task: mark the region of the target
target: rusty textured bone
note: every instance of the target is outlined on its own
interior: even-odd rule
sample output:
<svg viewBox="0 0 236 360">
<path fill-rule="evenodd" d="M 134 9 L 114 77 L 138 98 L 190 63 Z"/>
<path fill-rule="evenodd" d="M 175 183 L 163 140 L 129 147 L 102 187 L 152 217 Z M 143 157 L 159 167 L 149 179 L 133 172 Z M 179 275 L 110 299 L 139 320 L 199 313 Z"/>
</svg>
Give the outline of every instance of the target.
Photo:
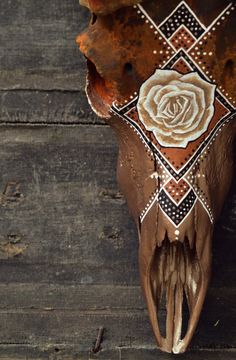
<svg viewBox="0 0 236 360">
<path fill-rule="evenodd" d="M 137 4 L 139 2 L 136 0 L 108 0 L 110 1 L 104 0 L 80 0 L 80 4 L 89 8 L 92 13 L 104 15 L 112 12 L 119 9 L 120 8 L 126 6 Z"/>
<path fill-rule="evenodd" d="M 84 0 L 80 2 L 89 7 L 95 13 L 87 30 L 77 37 L 77 43 L 88 61 L 87 95 L 93 110 L 115 130 L 119 144 L 118 180 L 138 229 L 140 275 L 152 326 L 159 348 L 167 352 L 182 353 L 188 347 L 198 322 L 210 280 L 212 237 L 214 226 L 220 212 L 231 182 L 233 158 L 232 146 L 235 133 L 236 95 L 235 91 L 236 73 L 235 69 L 236 57 L 235 25 L 236 13 L 234 3 L 226 0 L 204 1 L 195 0 L 181 1 L 174 0 L 144 1 L 138 4 L 134 1 L 120 1 Z M 166 304 L 166 329 L 161 329 L 158 316 L 163 300 Z M 182 323 L 184 298 L 188 304 L 189 316 L 187 328 L 184 334 Z"/>
</svg>

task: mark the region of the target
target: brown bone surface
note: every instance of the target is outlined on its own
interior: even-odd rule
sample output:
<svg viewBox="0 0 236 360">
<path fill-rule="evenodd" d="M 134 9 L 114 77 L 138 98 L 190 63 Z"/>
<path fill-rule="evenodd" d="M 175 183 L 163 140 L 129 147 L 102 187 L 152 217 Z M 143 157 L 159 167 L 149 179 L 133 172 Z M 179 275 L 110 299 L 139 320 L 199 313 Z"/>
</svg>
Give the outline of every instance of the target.
<svg viewBox="0 0 236 360">
<path fill-rule="evenodd" d="M 86 5 L 95 14 L 87 30 L 78 36 L 77 43 L 87 59 L 88 65 L 87 95 L 92 108 L 115 130 L 119 143 L 118 180 L 138 229 L 140 274 L 151 322 L 158 346 L 164 351 L 178 353 L 184 352 L 189 344 L 197 325 L 210 280 L 212 237 L 214 225 L 218 217 L 231 182 L 233 158 L 232 145 L 235 133 L 236 77 L 236 49 L 235 32 L 236 10 L 234 4 L 227 0 L 203 1 L 196 0 L 182 1 L 143 1 L 139 4 L 134 1 L 81 0 L 81 4 Z M 164 301 L 166 305 L 166 327 L 162 329 L 158 320 L 159 308 Z M 187 330 L 183 332 L 182 319 L 182 310 L 185 299 L 189 310 Z"/>
<path fill-rule="evenodd" d="M 125 6 L 129 6 L 135 4 L 139 3 L 138 2 L 137 0 L 108 0 L 110 1 L 104 0 L 82 0 L 80 1 L 81 5 L 88 7 L 93 13 L 102 15 L 107 14 Z"/>
</svg>

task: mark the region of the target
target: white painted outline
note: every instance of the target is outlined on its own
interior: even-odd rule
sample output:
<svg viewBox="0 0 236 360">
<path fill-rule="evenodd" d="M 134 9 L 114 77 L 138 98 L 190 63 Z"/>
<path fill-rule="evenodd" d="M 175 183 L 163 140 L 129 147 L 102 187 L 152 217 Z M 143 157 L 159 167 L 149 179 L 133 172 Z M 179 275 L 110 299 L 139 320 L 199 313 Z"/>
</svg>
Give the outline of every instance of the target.
<svg viewBox="0 0 236 360">
<path fill-rule="evenodd" d="M 208 32 L 216 23 L 229 9 L 229 8 L 233 6 L 233 3 L 230 3 L 218 16 L 209 26 L 208 28 L 203 24 L 201 22 L 196 15 L 189 6 L 184 2 L 186 1 L 181 1 L 177 6 L 170 14 L 170 15 L 157 26 L 156 24 L 141 5 L 137 3 L 137 6 L 140 10 L 147 18 L 152 24 L 155 28 L 165 40 L 175 53 L 172 57 L 170 57 L 167 61 L 161 68 L 163 68 L 178 52 L 173 45 L 169 41 L 176 32 L 177 31 L 183 26 L 192 34 L 195 39 L 197 39 L 195 37 L 189 29 L 183 24 L 182 24 L 169 39 L 164 35 L 160 29 L 161 26 L 174 14 L 177 9 L 183 5 L 187 6 L 186 7 L 189 11 L 194 17 L 197 22 L 202 26 L 205 31 L 203 33 L 191 47 L 185 52 L 185 49 L 182 48 L 182 49 L 188 57 L 189 56 L 194 63 L 197 68 L 202 72 L 204 71 L 195 63 L 195 62 L 192 57 L 189 53 L 198 42 L 205 36 L 206 36 Z M 236 109 L 236 107 L 232 105 L 229 101 L 219 89 L 218 90 L 219 92 L 222 97 L 230 104 L 232 108 Z M 208 81 L 212 83 L 212 79 L 209 78 L 205 72 L 204 73 L 205 77 L 209 80 Z"/>
<path fill-rule="evenodd" d="M 191 54 L 188 54 L 188 50 L 187 52 L 183 49 L 180 51 L 184 52 L 187 57 L 193 62 L 195 66 L 199 71 L 200 73 L 204 75 L 208 82 L 209 82 L 216 85 L 216 89 L 217 91 L 224 99 L 229 105 L 230 106 L 235 110 L 236 108 L 223 93 L 222 93 L 214 79 L 209 78 L 209 77 L 199 65 L 200 64 L 196 63 Z M 166 66 L 167 63 L 171 61 L 171 59 L 170 58 L 164 66 Z M 189 63 L 188 66 L 189 64 L 191 68 L 191 66 Z M 172 58 L 174 57 L 173 55 Z M 186 60 L 185 61 L 186 63 Z M 230 114 L 230 111 L 229 112 Z"/>
<path fill-rule="evenodd" d="M 173 68 L 179 60 L 180 60 L 184 61 L 191 69 L 193 73 L 194 71 L 194 69 L 192 67 L 187 61 L 184 57 L 180 56 L 173 64 L 171 69 L 173 70 Z M 184 51 L 184 49 L 181 49 L 181 51 Z M 174 57 L 173 55 L 172 59 Z M 166 66 L 165 64 L 164 66 Z M 183 75 L 185 75 L 184 73 Z M 170 60 L 171 62 L 171 59 Z M 169 60 L 168 61 L 169 63 Z"/>
<path fill-rule="evenodd" d="M 185 5 L 185 6 L 188 10 L 193 16 L 197 22 L 201 25 L 204 30 L 206 30 L 206 26 L 202 23 L 201 22 L 193 11 L 185 1 L 181 1 L 176 7 L 170 14 L 170 15 L 161 22 L 158 26 L 159 27 L 163 26 L 167 21 L 168 19 L 172 17 L 175 12 L 183 5 Z"/>
<path fill-rule="evenodd" d="M 223 94 L 225 93 L 222 93 L 220 89 L 217 87 L 217 90 L 222 97 L 222 99 L 223 97 L 225 101 L 235 110 L 236 110 L 236 107 L 232 104 L 231 103 L 228 98 Z M 220 101 L 219 98 L 218 100 Z M 222 102 L 221 103 L 222 105 Z M 224 107 L 224 104 L 223 105 Z"/>
<path fill-rule="evenodd" d="M 217 88 L 216 89 L 217 91 L 224 99 L 233 109 L 236 109 L 236 108 L 229 100 L 221 91 L 218 86 L 216 82 L 214 83 L 199 65 L 200 64 L 197 64 L 191 55 L 192 54 L 188 54 L 188 50 L 186 53 L 185 49 L 181 48 L 183 49 L 179 49 L 178 52 L 169 59 L 168 60 L 163 66 L 162 69 L 170 62 L 171 62 L 174 57 L 181 51 L 193 62 L 195 66 L 199 71 L 200 73 L 204 75 L 204 76 L 207 80 L 209 82 L 212 84 L 215 84 Z M 181 60 L 181 58 L 192 68 L 190 64 L 181 56 L 181 57 L 176 60 L 176 62 L 171 66 L 173 67 L 180 58 Z M 191 70 L 195 71 L 194 69 Z"/>
<path fill-rule="evenodd" d="M 144 213 L 144 214 L 140 216 L 140 222 L 142 223 L 149 212 L 153 206 L 156 201 L 158 201 L 159 194 L 159 190 L 156 190 L 155 194 L 156 192 L 156 194 L 153 200 L 150 205 L 149 205 L 147 209 Z"/>
<path fill-rule="evenodd" d="M 158 200 L 160 192 L 163 190 L 168 198 L 178 207 L 179 207 L 182 202 L 188 195 L 192 188 L 193 192 L 194 190 L 191 186 L 187 181 L 186 182 L 189 186 L 189 190 L 184 196 L 181 200 L 181 202 L 177 203 L 175 201 L 171 196 L 166 190 L 165 188 L 168 183 L 173 180 L 173 181 L 177 183 L 177 181 L 171 176 L 164 182 L 165 183 L 161 185 L 159 191 L 158 189 L 153 193 L 156 194 L 153 200 L 146 210 L 143 210 L 139 218 L 140 218 L 140 222 L 142 223 L 144 219 L 153 206 L 155 201 L 159 201 L 158 202 L 160 201 Z M 161 181 L 161 177 L 159 176 L 158 175 L 159 181 Z M 181 180 L 185 180 L 184 178 L 181 178 Z M 146 205 L 144 209 L 148 206 L 147 205 Z M 147 204 L 149 204 L 149 200 Z"/>
<path fill-rule="evenodd" d="M 191 32 L 183 23 L 171 36 L 169 39 L 170 41 L 175 35 L 176 37 L 176 33 L 178 33 L 181 28 L 184 28 L 186 32 L 187 31 L 194 39 L 195 41 L 195 45 L 198 41 L 198 40 Z M 179 49 L 176 49 L 177 53 L 180 49 L 179 47 Z M 184 49 L 182 46 L 181 49 L 185 50 Z M 192 47 L 194 44 L 191 45 L 191 46 Z"/>
<path fill-rule="evenodd" d="M 205 210 L 212 224 L 214 223 L 214 217 L 211 209 L 209 210 L 206 206 L 201 198 L 198 194 L 197 192 L 185 177 L 181 178 L 189 185 L 189 190 L 182 199 L 180 203 L 178 205 L 175 201 L 166 191 L 165 188 L 169 181 L 173 180 L 175 181 L 174 177 L 170 179 L 159 189 L 161 190 L 156 190 L 156 194 L 154 198 L 148 208 L 143 215 L 140 216 L 140 222 L 142 223 L 146 217 L 156 201 L 158 202 L 158 205 L 162 212 L 170 221 L 177 229 L 190 214 L 192 211 L 196 203 L 196 201 L 199 201 Z M 191 190 L 193 191 L 196 197 L 192 206 L 190 210 L 178 225 L 175 224 L 162 208 L 159 201 L 159 195 L 162 190 L 163 190 L 169 199 L 174 202 L 176 206 L 179 207 L 184 200 L 188 195 Z"/>
<path fill-rule="evenodd" d="M 188 179 L 187 181 L 185 177 L 185 180 L 191 188 L 195 194 L 199 202 L 200 202 L 207 213 L 211 223 L 213 224 L 214 223 L 214 219 L 211 208 L 210 209 L 210 205 L 209 204 L 210 212 L 208 209 L 201 198 L 200 197 L 197 192 L 193 187 L 188 181 Z"/>
<path fill-rule="evenodd" d="M 178 171 L 173 168 L 173 167 L 165 157 L 165 156 L 161 154 L 165 159 L 165 160 L 178 175 L 186 165 L 191 161 L 195 154 L 195 152 L 192 157 L 187 161 L 183 167 L 179 170 Z M 203 149 L 201 152 L 201 153 L 194 161 L 189 169 L 190 170 L 199 159 L 199 158 L 201 155 L 209 145 L 209 142 Z M 214 127 L 211 132 L 205 140 L 207 140 L 212 133 L 215 129 L 216 128 L 218 123 Z M 176 178 L 175 180 L 177 183 L 186 175 L 183 175 L 177 182 Z M 216 135 L 223 125 L 223 122 L 222 124 L 219 128 L 215 135 Z M 226 116 L 220 119 L 222 120 L 230 114 L 228 113 Z M 156 147 L 154 143 L 153 145 L 159 153 L 159 151 Z M 162 163 L 165 168 L 166 168 L 164 164 Z M 158 156 L 156 155 L 154 154 L 154 156 Z M 234 116 L 236 115 L 235 113 Z"/>
<path fill-rule="evenodd" d="M 187 49 L 186 55 L 188 55 L 201 72 L 203 71 L 195 62 L 192 57 L 188 54 L 199 41 L 206 35 L 217 22 L 230 8 L 234 6 L 234 4 L 230 3 L 218 16 L 209 26 L 208 28 L 200 21 L 196 15 L 185 1 L 181 1 L 177 6 L 170 14 L 170 15 L 157 26 L 156 24 L 141 5 L 137 3 L 137 6 L 140 10 L 147 18 L 152 24 L 156 30 L 160 33 L 165 40 L 175 53 L 161 68 L 163 68 L 177 53 L 178 52 L 173 45 L 169 41 L 172 37 L 182 26 L 185 27 L 189 32 L 189 29 L 183 24 L 175 31 L 169 39 L 164 35 L 160 29 L 161 26 L 174 14 L 177 9 L 183 5 L 187 6 L 186 7 L 189 11 L 194 17 L 197 22 L 202 26 L 205 31 L 203 33 L 189 49 Z M 232 105 L 229 101 L 219 89 L 218 90 L 219 92 L 222 97 L 235 109 L 236 109 L 236 107 Z M 205 77 L 210 81 L 208 82 L 212 82 L 212 78 L 211 80 L 204 72 Z M 195 39 L 196 39 L 192 33 L 190 30 L 190 32 Z M 182 48 L 184 52 L 186 50 Z"/>
<path fill-rule="evenodd" d="M 186 194 L 184 196 L 179 203 L 176 202 L 173 197 L 169 194 L 165 188 L 163 190 L 166 194 L 173 202 L 178 208 L 181 204 L 183 200 L 184 201 L 185 199 L 188 195 L 191 190 L 191 187 L 190 187 Z M 169 181 L 174 180 L 176 182 L 174 178 L 173 178 Z M 186 180 L 183 178 L 181 178 L 181 180 Z M 188 184 L 189 186 L 189 183 Z"/>
<path fill-rule="evenodd" d="M 131 123 L 120 114 L 115 111 L 111 108 L 110 107 L 110 112 L 111 112 L 122 119 L 129 127 L 133 129 L 133 130 L 138 136 L 144 145 L 148 150 L 150 152 L 153 159 L 156 160 L 156 156 L 155 155 L 148 144 L 146 140 L 146 136 L 143 132 L 141 128 L 138 126 L 140 131 L 142 134 L 142 135 L 138 132 L 134 125 Z M 168 170 L 166 171 L 170 174 Z M 132 118 L 131 121 L 133 121 Z"/>
<path fill-rule="evenodd" d="M 155 202 L 156 201 L 158 202 L 159 195 L 160 193 L 172 178 L 171 176 L 164 182 L 165 183 L 161 185 L 159 191 L 157 188 L 155 192 L 156 193 L 157 193 L 150 205 L 149 205 L 147 210 L 146 211 L 144 210 L 142 211 L 140 216 L 139 219 L 140 217 L 140 222 L 142 223 L 144 219 L 151 209 Z M 162 181 L 160 180 L 161 178 L 159 177 L 159 181 Z M 148 202 L 147 204 L 149 204 L 150 198 Z M 144 209 L 145 209 L 147 205 L 146 205 Z"/>
<path fill-rule="evenodd" d="M 170 176 L 166 182 L 161 187 L 155 191 L 153 200 L 140 218 L 141 224 L 157 200 L 158 205 L 165 217 L 167 217 L 174 227 L 178 229 L 185 220 L 191 213 L 197 201 L 199 201 L 207 213 L 212 224 L 214 220 L 209 204 L 209 210 L 206 206 L 196 190 L 193 187 L 186 178 L 186 174 L 177 181 L 169 172 L 165 165 L 160 160 L 152 151 L 146 141 L 146 136 L 138 124 L 136 123 L 142 135 L 142 137 L 135 127 L 126 119 L 120 114 L 115 114 L 118 115 L 138 134 L 142 141 L 149 150 L 160 162 Z M 177 51 L 162 32 L 160 28 L 176 11 L 180 7 L 183 5 L 188 9 L 198 23 L 202 26 L 205 31 L 198 39 L 190 32 L 193 37 L 196 41 L 186 52 L 184 48 L 182 50 L 191 60 L 199 71 L 204 73 L 205 78 L 212 83 L 212 81 L 198 65 L 189 53 L 191 50 L 207 33 L 228 10 L 233 4 L 231 3 L 226 7 L 216 19 L 212 22 L 208 28 L 203 25 L 189 6 L 183 1 L 182 1 L 163 22 L 158 27 L 156 24 L 147 13 L 141 5 L 137 5 L 141 11 L 165 40 L 175 53 L 167 62 L 168 64 L 177 53 Z M 170 217 L 166 214 L 160 205 L 159 200 L 159 193 L 163 190 L 169 199 L 178 207 L 184 200 L 192 190 L 196 197 L 190 210 L 178 225 L 174 224 Z M 189 186 L 189 190 L 178 204 L 166 191 L 165 186 L 172 180 L 178 183 L 180 180 L 184 180 Z M 138 96 L 137 96 L 121 108 L 119 108 L 113 103 L 114 108 L 118 111 L 121 111 L 138 99 Z M 206 148 L 211 145 L 211 143 L 225 123 L 222 124 L 213 137 L 211 142 L 207 144 L 202 150 L 201 155 L 205 152 Z M 217 86 L 217 91 L 234 110 L 235 108 L 219 89 Z M 170 39 L 178 32 L 181 27 L 182 27 L 189 31 L 189 30 L 183 23 L 172 35 Z M 189 63 L 181 56 L 173 65 L 173 67 L 180 58 L 194 71 Z M 155 148 L 164 158 L 171 168 L 173 168 L 164 155 L 161 154 L 154 144 L 153 145 Z M 205 140 L 206 142 L 214 131 L 218 124 L 218 122 Z M 187 174 L 199 159 L 200 155 L 199 155 L 192 164 Z M 174 169 L 178 175 L 191 159 L 179 170 Z M 231 113 L 229 111 L 220 121 L 227 117 Z M 126 113 L 124 115 L 128 117 L 132 121 Z M 216 99 L 221 102 L 221 104 L 225 107 L 219 99 Z M 231 119 L 229 118 L 227 122 Z"/>
<path fill-rule="evenodd" d="M 117 107 L 114 100 L 113 104 L 112 102 L 112 106 L 115 108 L 116 108 L 117 111 L 121 111 L 127 107 L 131 104 L 133 104 L 131 103 L 137 100 L 139 96 L 138 95 L 135 97 L 123 106 L 120 108 Z"/>
<path fill-rule="evenodd" d="M 162 212 L 172 224 L 177 230 L 185 220 L 186 220 L 193 210 L 195 205 L 198 200 L 197 196 L 190 210 L 186 215 L 181 221 L 178 225 L 175 224 L 164 211 L 159 204 L 159 207 Z"/>
<path fill-rule="evenodd" d="M 201 41 L 202 38 L 207 35 L 207 34 L 218 21 L 229 9 L 229 8 L 233 6 L 233 3 L 230 3 L 218 16 L 217 18 L 213 20 L 213 22 L 207 27 L 209 28 L 205 28 L 205 32 L 198 38 L 198 42 Z M 194 46 L 195 45 L 191 46 L 188 50 L 189 52 Z"/>
<path fill-rule="evenodd" d="M 148 14 L 143 7 L 139 4 L 137 5 L 139 9 L 143 14 L 149 21 L 160 34 L 165 40 L 174 52 L 176 53 L 176 51 L 172 44 L 169 41 L 159 28 L 153 20 Z"/>
<path fill-rule="evenodd" d="M 143 137 L 143 141 L 153 155 L 162 165 L 171 177 L 173 177 L 172 175 L 163 163 L 155 153 L 153 153 L 146 140 L 147 136 L 146 135 L 140 127 L 138 123 L 135 123 L 138 127 Z M 195 152 L 193 155 L 179 170 L 176 170 L 173 166 L 160 151 L 153 142 L 152 144 L 158 153 L 159 154 L 163 157 L 170 167 L 178 174 L 182 171 L 183 168 L 187 166 L 194 156 Z M 217 122 L 214 128 L 213 128 L 205 140 L 207 143 L 209 139 L 212 135 L 212 134 L 215 130 L 218 124 Z M 138 132 L 134 126 L 130 123 L 120 114 L 118 115 L 131 126 L 133 127 L 135 132 Z M 198 160 L 201 155 L 200 154 L 194 161 L 190 167 L 191 169 Z M 208 142 L 202 150 L 201 154 L 203 153 L 209 144 Z M 220 119 L 220 121 L 227 117 L 230 113 L 230 111 L 228 111 L 228 112 L 225 116 Z M 215 135 L 218 133 L 219 129 L 221 129 L 224 123 L 222 123 Z M 125 115 L 129 118 L 132 123 L 133 121 L 125 112 L 124 116 Z M 185 175 L 178 180 L 174 180 L 178 183 Z M 134 107 L 132 109 L 128 110 L 128 112 L 133 109 Z M 236 114 L 232 114 L 233 117 Z"/>
</svg>

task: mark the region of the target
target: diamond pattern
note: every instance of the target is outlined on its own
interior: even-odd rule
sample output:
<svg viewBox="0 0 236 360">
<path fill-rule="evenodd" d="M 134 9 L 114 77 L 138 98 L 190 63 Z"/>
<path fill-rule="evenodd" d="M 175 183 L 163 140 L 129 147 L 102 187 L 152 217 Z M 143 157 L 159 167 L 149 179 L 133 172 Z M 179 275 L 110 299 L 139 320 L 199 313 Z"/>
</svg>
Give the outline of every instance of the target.
<svg viewBox="0 0 236 360">
<path fill-rule="evenodd" d="M 190 189 L 190 187 L 187 182 L 183 179 L 182 179 L 178 182 L 177 182 L 173 179 L 172 179 L 164 186 L 165 190 L 176 204 L 179 204 L 183 199 Z"/>
<path fill-rule="evenodd" d="M 169 218 L 174 224 L 175 226 L 179 226 L 180 224 L 186 217 L 190 212 L 191 211 L 196 200 L 196 196 L 192 189 L 189 192 L 182 202 L 181 202 L 177 205 L 170 199 L 167 193 L 163 190 L 162 190 L 159 195 L 159 203 L 162 210 Z"/>
<path fill-rule="evenodd" d="M 188 50 L 196 41 L 196 40 L 193 36 L 187 29 L 186 27 L 182 26 L 171 36 L 170 41 L 173 46 L 176 50 L 183 49 Z"/>
<path fill-rule="evenodd" d="M 171 37 L 176 30 L 182 25 L 185 25 L 191 32 L 195 37 L 196 38 L 200 37 L 203 33 L 204 29 L 200 22 L 198 20 L 192 13 L 189 9 L 186 4 L 182 3 L 176 9 L 170 17 L 162 24 L 160 28 L 163 33 L 167 38 Z"/>
<path fill-rule="evenodd" d="M 210 146 L 225 124 L 232 119 L 236 114 L 235 88 L 231 89 L 227 85 L 227 92 L 223 90 L 225 85 L 215 72 L 212 63 L 216 49 L 215 39 L 227 33 L 226 28 L 235 24 L 232 15 L 236 7 L 230 4 L 221 12 L 217 22 L 213 21 L 212 25 L 206 24 L 207 28 L 203 25 L 191 9 L 185 2 L 181 2 L 165 20 L 155 25 L 154 21 L 149 16 L 145 4 L 145 9 L 140 5 L 134 7 L 140 28 L 139 34 L 143 48 L 141 50 L 139 45 L 136 50 L 144 54 L 151 52 L 152 56 L 147 56 L 141 65 L 145 63 L 144 67 L 137 64 L 137 71 L 140 75 L 140 82 L 132 93 L 128 97 L 112 106 L 111 110 L 126 122 L 135 132 L 148 149 L 156 157 L 158 164 L 168 172 L 171 178 L 161 189 L 157 200 L 162 210 L 171 222 L 177 227 L 190 213 L 196 201 L 200 197 L 184 178 L 188 179 L 190 171 L 194 164 L 202 158 L 207 156 L 210 150 Z M 207 130 L 198 139 L 189 142 L 186 148 L 174 148 L 161 146 L 158 142 L 154 132 L 147 130 L 139 118 L 137 110 L 137 95 L 143 82 L 153 74 L 156 69 L 175 70 L 182 74 L 186 74 L 190 72 L 196 72 L 206 81 L 217 84 L 214 107 L 215 111 Z M 130 38 L 130 44 L 137 44 Z"/>
</svg>

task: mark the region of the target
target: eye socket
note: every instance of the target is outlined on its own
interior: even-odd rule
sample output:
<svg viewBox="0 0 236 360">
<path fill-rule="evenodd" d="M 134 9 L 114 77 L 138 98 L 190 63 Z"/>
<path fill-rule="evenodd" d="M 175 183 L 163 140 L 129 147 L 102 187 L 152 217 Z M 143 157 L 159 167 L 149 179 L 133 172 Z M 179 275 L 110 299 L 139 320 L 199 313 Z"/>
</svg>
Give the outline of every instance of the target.
<svg viewBox="0 0 236 360">
<path fill-rule="evenodd" d="M 92 13 L 92 15 L 91 19 L 90 24 L 93 25 L 96 23 L 97 19 L 97 15 L 94 13 Z"/>
<path fill-rule="evenodd" d="M 132 63 L 128 62 L 124 65 L 124 72 L 127 74 L 131 74 L 133 71 L 133 67 Z"/>
</svg>

